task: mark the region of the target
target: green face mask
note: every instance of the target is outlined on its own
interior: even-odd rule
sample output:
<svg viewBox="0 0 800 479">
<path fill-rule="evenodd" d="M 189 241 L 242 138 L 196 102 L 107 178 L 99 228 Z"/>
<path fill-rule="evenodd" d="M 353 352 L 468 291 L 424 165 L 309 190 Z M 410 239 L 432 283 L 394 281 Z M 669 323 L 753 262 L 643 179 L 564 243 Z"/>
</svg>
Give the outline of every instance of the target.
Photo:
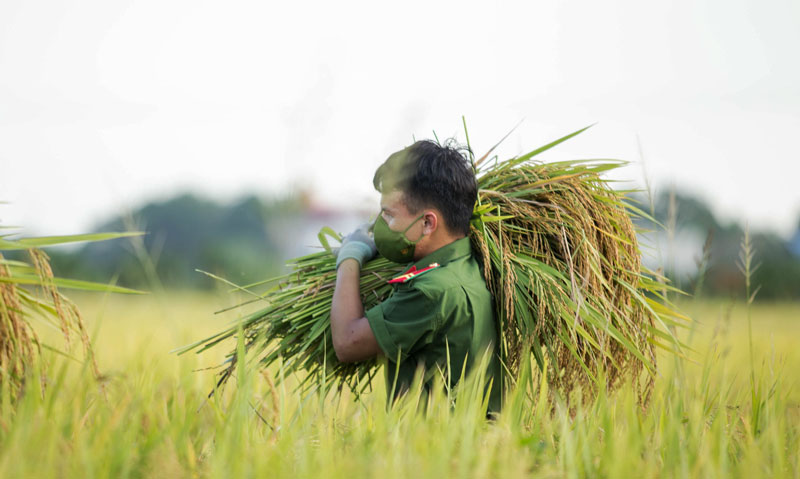
<svg viewBox="0 0 800 479">
<path fill-rule="evenodd" d="M 373 233 L 374 239 L 378 252 L 386 258 L 397 263 L 406 263 L 412 260 L 414 255 L 415 247 L 419 240 L 413 242 L 407 239 L 405 233 L 420 219 L 424 217 L 424 213 L 418 217 L 403 231 L 397 231 L 391 230 L 382 215 L 379 215 L 373 226 Z"/>
</svg>

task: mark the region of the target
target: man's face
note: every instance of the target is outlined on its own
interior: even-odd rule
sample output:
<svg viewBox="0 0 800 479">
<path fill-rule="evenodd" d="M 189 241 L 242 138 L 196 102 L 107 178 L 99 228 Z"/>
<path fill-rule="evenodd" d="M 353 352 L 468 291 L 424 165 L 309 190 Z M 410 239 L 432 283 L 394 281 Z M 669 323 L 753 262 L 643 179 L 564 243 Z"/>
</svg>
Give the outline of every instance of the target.
<svg viewBox="0 0 800 479">
<path fill-rule="evenodd" d="M 403 231 L 411 225 L 419 216 L 420 212 L 413 214 L 408 210 L 403 199 L 403 192 L 399 190 L 395 190 L 381 194 L 381 214 L 391 230 L 396 231 Z M 412 241 L 416 241 L 422 237 L 423 233 L 423 219 L 415 223 L 406 233 L 406 238 Z"/>
</svg>

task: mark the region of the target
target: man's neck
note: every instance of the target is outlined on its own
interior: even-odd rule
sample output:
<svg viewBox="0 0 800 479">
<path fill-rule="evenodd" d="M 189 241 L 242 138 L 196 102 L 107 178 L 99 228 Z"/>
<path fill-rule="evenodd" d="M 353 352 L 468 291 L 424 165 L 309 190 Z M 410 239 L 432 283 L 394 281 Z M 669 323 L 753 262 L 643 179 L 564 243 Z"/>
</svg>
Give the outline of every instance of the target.
<svg viewBox="0 0 800 479">
<path fill-rule="evenodd" d="M 418 261 L 441 248 L 450 244 L 457 240 L 465 237 L 464 235 L 456 236 L 448 234 L 440 236 L 431 237 L 429 242 L 426 242 L 422 249 L 418 243 L 414 256 L 413 261 Z"/>
</svg>

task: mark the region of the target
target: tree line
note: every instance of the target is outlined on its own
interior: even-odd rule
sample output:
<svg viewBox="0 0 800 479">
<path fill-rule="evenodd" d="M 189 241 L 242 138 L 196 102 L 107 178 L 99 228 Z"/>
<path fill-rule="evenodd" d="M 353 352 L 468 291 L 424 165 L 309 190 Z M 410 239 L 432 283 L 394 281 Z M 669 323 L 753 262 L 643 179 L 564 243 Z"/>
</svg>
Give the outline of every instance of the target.
<svg viewBox="0 0 800 479">
<path fill-rule="evenodd" d="M 100 281 L 113 279 L 124 287 L 212 288 L 215 280 L 195 270 L 203 270 L 239 284 L 249 284 L 284 272 L 285 260 L 302 253 L 293 237 L 325 220 L 314 216 L 308 197 L 294 196 L 266 199 L 250 195 L 225 204 L 192 194 L 182 194 L 164 201 L 147 203 L 128 215 L 112 218 L 97 226 L 96 231 L 143 230 L 146 234 L 136 239 L 91 243 L 74 250 L 52 249 L 50 253 L 54 269 L 58 275 Z M 635 222 L 644 232 L 640 237 L 643 243 L 654 242 L 660 254 L 647 260 L 666 274 L 672 282 L 688 292 L 711 297 L 735 297 L 744 294 L 744 277 L 736 265 L 745 231 L 741 224 L 720 222 L 704 201 L 684 192 L 663 192 L 650 200 L 642 194 L 633 197 L 635 206 L 651 215 L 655 222 L 641 217 Z M 800 221 L 794 237 L 788 240 L 770 231 L 750 231 L 758 266 L 752 282 L 760 288 L 757 299 L 800 299 Z"/>
</svg>

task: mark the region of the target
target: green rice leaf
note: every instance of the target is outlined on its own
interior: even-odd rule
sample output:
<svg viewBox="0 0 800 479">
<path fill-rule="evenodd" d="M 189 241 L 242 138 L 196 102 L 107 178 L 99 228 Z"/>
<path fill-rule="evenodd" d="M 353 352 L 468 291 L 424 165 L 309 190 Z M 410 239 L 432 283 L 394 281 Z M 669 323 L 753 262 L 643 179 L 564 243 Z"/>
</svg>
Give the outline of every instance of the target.
<svg viewBox="0 0 800 479">
<path fill-rule="evenodd" d="M 123 287 L 74 279 L 58 278 L 51 278 L 50 280 L 57 287 L 61 288 L 91 291 L 108 292 L 130 294 L 147 294 L 146 292 Z M 0 282 L 23 285 L 43 285 L 44 281 L 40 276 L 31 274 L 22 274 L 11 277 L 0 276 Z"/>
<path fill-rule="evenodd" d="M 13 240 L 0 239 L 0 250 L 15 250 L 46 247 L 78 242 L 97 241 L 102 241 L 127 237 L 140 236 L 144 234 L 143 232 L 122 232 L 120 233 L 99 233 L 72 235 L 56 236 L 47 236 L 31 238 L 24 238 Z"/>
</svg>

